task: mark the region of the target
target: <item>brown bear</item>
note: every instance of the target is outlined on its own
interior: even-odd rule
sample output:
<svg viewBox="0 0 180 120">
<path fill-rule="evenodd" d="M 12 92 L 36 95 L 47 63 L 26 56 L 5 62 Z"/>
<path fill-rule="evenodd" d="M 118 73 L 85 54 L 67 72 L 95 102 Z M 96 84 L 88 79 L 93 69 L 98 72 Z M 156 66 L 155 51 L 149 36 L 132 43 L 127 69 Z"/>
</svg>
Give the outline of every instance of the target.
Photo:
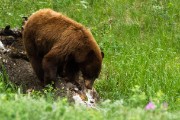
<svg viewBox="0 0 180 120">
<path fill-rule="evenodd" d="M 97 78 L 100 73 L 102 64 L 102 60 L 104 55 L 101 51 L 97 43 L 93 37 L 90 31 L 82 25 L 60 13 L 54 11 L 50 9 L 41 9 L 30 16 L 24 25 L 23 36 L 24 45 L 29 59 L 36 74 L 39 80 L 41 80 L 44 85 L 51 83 L 56 81 L 57 76 L 66 76 L 71 82 L 75 81 L 77 74 L 81 72 L 85 81 L 85 86 L 90 89 L 91 89 L 95 79 Z"/>
</svg>

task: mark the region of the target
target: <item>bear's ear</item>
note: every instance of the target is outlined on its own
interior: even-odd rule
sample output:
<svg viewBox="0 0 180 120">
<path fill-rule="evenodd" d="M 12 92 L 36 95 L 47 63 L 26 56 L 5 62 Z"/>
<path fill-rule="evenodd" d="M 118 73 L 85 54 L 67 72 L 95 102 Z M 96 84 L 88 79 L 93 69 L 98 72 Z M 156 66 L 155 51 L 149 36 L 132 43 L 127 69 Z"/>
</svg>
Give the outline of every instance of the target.
<svg viewBox="0 0 180 120">
<path fill-rule="evenodd" d="M 104 52 L 101 52 L 102 58 L 104 58 Z"/>
</svg>

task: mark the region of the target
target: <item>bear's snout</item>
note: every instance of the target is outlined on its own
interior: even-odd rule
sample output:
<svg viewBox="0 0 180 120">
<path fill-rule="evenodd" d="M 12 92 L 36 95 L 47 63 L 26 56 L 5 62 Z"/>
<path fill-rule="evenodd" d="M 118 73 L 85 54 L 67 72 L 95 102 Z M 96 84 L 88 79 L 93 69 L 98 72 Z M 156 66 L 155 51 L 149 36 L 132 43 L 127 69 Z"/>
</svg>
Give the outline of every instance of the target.
<svg viewBox="0 0 180 120">
<path fill-rule="evenodd" d="M 87 89 L 92 89 L 92 88 L 94 81 L 95 80 L 85 80 L 85 85 Z"/>
</svg>

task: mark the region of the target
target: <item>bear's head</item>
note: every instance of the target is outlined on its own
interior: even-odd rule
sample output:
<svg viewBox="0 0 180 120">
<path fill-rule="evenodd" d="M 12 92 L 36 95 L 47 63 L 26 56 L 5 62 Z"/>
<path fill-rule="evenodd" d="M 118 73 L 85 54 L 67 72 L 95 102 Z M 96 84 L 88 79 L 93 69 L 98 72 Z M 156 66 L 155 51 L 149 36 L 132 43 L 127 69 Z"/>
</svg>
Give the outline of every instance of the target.
<svg viewBox="0 0 180 120">
<path fill-rule="evenodd" d="M 104 54 L 102 51 L 101 54 L 98 54 L 92 50 L 93 51 L 90 51 L 87 55 L 85 59 L 85 61 L 80 64 L 80 71 L 82 72 L 84 80 L 85 80 L 85 84 L 86 88 L 91 89 L 92 89 L 93 84 L 96 78 L 98 78 L 98 77 L 100 73 L 102 64 L 102 59 L 104 58 Z"/>
</svg>

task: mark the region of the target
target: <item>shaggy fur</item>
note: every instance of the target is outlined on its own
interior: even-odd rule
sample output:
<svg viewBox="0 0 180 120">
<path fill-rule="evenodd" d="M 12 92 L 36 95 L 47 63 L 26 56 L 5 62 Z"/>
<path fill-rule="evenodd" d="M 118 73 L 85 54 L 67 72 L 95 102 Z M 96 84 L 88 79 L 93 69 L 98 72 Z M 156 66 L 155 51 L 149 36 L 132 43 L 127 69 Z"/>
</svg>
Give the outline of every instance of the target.
<svg viewBox="0 0 180 120">
<path fill-rule="evenodd" d="M 80 24 L 69 18 L 65 16 L 50 9 L 43 9 L 36 12 L 30 16 L 24 26 L 23 34 L 23 38 L 26 51 L 33 68 L 36 74 L 41 81 L 46 85 L 57 79 L 57 75 L 69 77 L 68 78 L 71 82 L 75 81 L 79 71 L 81 71 L 85 80 L 86 87 L 91 88 L 95 79 L 97 78 L 100 72 L 102 63 L 103 55 L 99 47 L 93 37 L 90 31 Z"/>
</svg>

